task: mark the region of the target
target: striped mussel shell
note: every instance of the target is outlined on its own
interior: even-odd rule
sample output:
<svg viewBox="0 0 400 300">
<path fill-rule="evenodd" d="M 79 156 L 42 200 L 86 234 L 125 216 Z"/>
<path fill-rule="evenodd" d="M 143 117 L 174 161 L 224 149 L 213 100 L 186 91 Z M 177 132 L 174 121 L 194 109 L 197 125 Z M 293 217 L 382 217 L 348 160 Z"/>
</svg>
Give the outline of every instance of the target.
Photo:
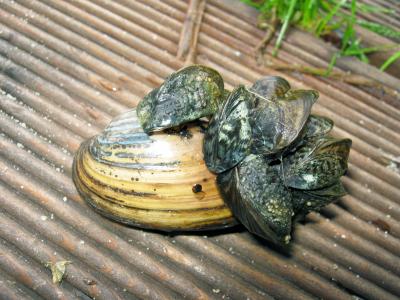
<svg viewBox="0 0 400 300">
<path fill-rule="evenodd" d="M 236 223 L 229 208 L 224 204 L 216 184 L 215 175 L 208 170 L 203 159 L 202 145 L 204 136 L 202 128 L 194 124 L 188 124 L 185 134 L 160 132 L 149 135 L 145 133 L 138 122 L 136 111 L 134 108 L 114 119 L 102 133 L 82 143 L 74 158 L 73 177 L 75 185 L 84 199 L 101 214 L 116 221 L 144 228 L 169 231 L 219 229 L 231 226 Z"/>
</svg>

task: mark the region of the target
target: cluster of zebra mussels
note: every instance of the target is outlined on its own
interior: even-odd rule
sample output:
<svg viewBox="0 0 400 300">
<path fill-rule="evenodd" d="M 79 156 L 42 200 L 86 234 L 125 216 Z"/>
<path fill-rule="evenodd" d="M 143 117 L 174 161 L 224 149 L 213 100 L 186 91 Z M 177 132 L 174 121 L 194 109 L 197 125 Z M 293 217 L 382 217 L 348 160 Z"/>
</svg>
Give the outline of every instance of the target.
<svg viewBox="0 0 400 300">
<path fill-rule="evenodd" d="M 351 139 L 336 139 L 327 135 L 333 127 L 333 122 L 327 118 L 309 114 L 318 97 L 318 92 L 311 90 L 291 90 L 289 83 L 285 79 L 278 77 L 265 77 L 255 82 L 251 87 L 239 86 L 230 92 L 224 89 L 223 79 L 215 70 L 201 65 L 194 65 L 178 71 L 169 76 L 161 86 L 151 91 L 139 104 L 131 118 L 137 118 L 139 124 L 129 131 L 120 124 L 128 124 L 126 117 L 115 121 L 112 128 L 118 128 L 117 142 L 124 145 L 129 144 L 124 139 L 132 139 L 132 131 L 136 141 L 149 141 L 161 135 L 169 135 L 171 130 L 180 131 L 182 126 L 193 128 L 195 122 L 202 122 L 202 150 L 206 166 L 216 177 L 218 188 L 224 202 L 224 207 L 220 207 L 219 213 L 227 210 L 251 232 L 278 244 L 289 243 L 293 222 L 311 211 L 320 209 L 346 193 L 339 179 L 346 171 Z M 97 149 L 99 144 L 115 144 L 116 140 L 104 134 L 91 142 L 91 155 L 109 155 L 114 150 L 101 151 Z M 203 229 L 189 225 L 192 219 L 188 219 L 177 228 L 162 225 L 155 228 L 168 230 L 173 229 Z M 232 217 L 225 214 L 218 222 L 226 226 L 235 224 Z M 82 182 L 75 179 L 75 183 L 80 186 L 80 191 L 84 188 Z M 192 193 L 201 191 L 201 185 L 196 185 Z M 212 223 L 202 222 L 205 229 Z M 144 222 L 130 222 L 139 226 Z M 207 218 L 211 216 L 212 210 L 207 213 Z M 106 129 L 107 133 L 116 129 Z M 148 225 L 142 227 L 153 227 Z"/>
<path fill-rule="evenodd" d="M 138 116 L 145 131 L 149 132 L 175 126 L 203 117 L 211 117 L 205 135 L 203 151 L 206 164 L 211 171 L 217 174 L 217 182 L 224 200 L 238 220 L 251 232 L 277 243 L 289 243 L 292 222 L 296 217 L 318 209 L 346 193 L 339 179 L 346 172 L 351 139 L 336 139 L 327 135 L 334 125 L 329 118 L 311 115 L 311 109 L 318 97 L 318 92 L 311 90 L 291 90 L 288 81 L 279 77 L 266 77 L 256 81 L 250 89 L 240 85 L 230 93 L 224 91 L 222 79 L 216 71 L 200 66 L 193 66 L 175 73 L 159 88 L 152 91 L 138 106 Z"/>
</svg>

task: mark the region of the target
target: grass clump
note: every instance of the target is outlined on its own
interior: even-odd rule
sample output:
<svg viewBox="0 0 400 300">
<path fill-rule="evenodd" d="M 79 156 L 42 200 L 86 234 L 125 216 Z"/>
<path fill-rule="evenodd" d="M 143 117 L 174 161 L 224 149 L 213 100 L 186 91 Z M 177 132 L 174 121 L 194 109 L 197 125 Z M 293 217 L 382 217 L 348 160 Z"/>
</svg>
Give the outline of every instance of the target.
<svg viewBox="0 0 400 300">
<path fill-rule="evenodd" d="M 396 39 L 400 37 L 400 31 L 394 29 L 380 24 L 363 20 L 357 17 L 359 13 L 369 14 L 374 13 L 394 14 L 395 11 L 376 5 L 368 5 L 355 0 L 247 0 L 242 1 L 256 8 L 260 11 L 260 27 L 268 30 L 266 36 L 257 48 L 259 52 L 264 53 L 266 46 L 273 37 L 278 26 L 281 25 L 279 33 L 273 51 L 273 55 L 276 55 L 279 49 L 287 31 L 290 26 L 295 26 L 312 33 L 319 37 L 332 40 L 332 35 L 336 41 L 335 45 L 340 49 L 332 58 L 328 72 L 329 73 L 338 58 L 342 56 L 354 56 L 358 58 L 362 61 L 368 63 L 368 59 L 367 54 L 379 51 L 386 51 L 393 48 L 393 46 L 383 45 L 372 47 L 363 47 L 361 41 L 355 30 L 355 25 L 358 25 L 383 36 Z M 399 52 L 395 52 L 381 67 L 382 71 L 395 61 L 400 58 Z"/>
</svg>

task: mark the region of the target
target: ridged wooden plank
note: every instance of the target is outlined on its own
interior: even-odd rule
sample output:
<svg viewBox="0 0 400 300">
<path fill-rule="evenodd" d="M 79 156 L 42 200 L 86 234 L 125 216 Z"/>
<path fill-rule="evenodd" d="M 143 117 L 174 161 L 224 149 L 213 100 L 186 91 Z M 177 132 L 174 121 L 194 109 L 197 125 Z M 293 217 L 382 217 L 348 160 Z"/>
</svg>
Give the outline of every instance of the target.
<svg viewBox="0 0 400 300">
<path fill-rule="evenodd" d="M 238 83 L 247 84 L 263 75 L 274 74 L 286 77 L 294 86 L 318 89 L 322 95 L 315 112 L 332 117 L 337 125 L 333 134 L 354 139 L 354 147 L 351 154 L 349 175 L 343 181 L 350 194 L 338 202 L 309 217 L 305 223 L 296 225 L 293 245 L 289 256 L 265 242 L 254 237 L 241 228 L 198 235 L 168 235 L 125 227 L 103 218 L 87 207 L 76 191 L 71 179 L 73 154 L 83 140 L 97 133 L 108 124 L 112 117 L 136 105 L 142 96 L 184 63 L 175 58 L 182 24 L 185 18 L 187 2 L 175 0 L 123 1 L 5 1 L 0 2 L 0 131 L 0 166 L 1 236 L 0 274 L 0 281 L 12 277 L 22 287 L 15 291 L 7 281 L 2 289 L 10 298 L 23 295 L 70 299 L 85 295 L 99 299 L 125 299 L 140 298 L 163 299 L 179 298 L 200 299 L 224 298 L 239 299 L 302 299 L 308 298 L 349 299 L 354 296 L 371 299 L 398 299 L 400 227 L 400 174 L 388 166 L 386 155 L 400 156 L 400 100 L 374 90 L 350 86 L 344 83 L 294 74 L 284 74 L 255 64 L 253 49 L 263 34 L 255 25 L 256 11 L 235 1 L 208 0 L 199 35 L 198 62 L 213 66 L 221 72 L 229 88 Z M 285 61 L 301 62 L 322 68 L 329 63 L 329 48 L 312 37 L 297 31 L 292 31 L 283 45 L 279 58 Z M 60 259 L 71 259 L 64 282 L 60 286 L 52 285 L 50 271 L 44 267 L 45 261 Z M 371 76 L 394 88 L 398 88 L 400 80 L 388 74 L 382 75 L 373 69 Z M 352 61 L 350 65 L 338 64 L 339 69 L 365 70 L 362 64 Z M 88 279 L 94 279 L 95 285 L 86 285 Z M 18 273 L 10 273 L 18 267 Z"/>
</svg>

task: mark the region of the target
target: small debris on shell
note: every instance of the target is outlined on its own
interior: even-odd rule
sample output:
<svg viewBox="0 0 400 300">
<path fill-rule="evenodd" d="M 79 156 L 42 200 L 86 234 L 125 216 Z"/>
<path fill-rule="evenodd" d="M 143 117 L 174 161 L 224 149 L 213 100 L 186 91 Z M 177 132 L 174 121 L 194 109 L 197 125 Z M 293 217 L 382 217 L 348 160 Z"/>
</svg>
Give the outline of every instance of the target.
<svg viewBox="0 0 400 300">
<path fill-rule="evenodd" d="M 193 193 L 198 193 L 202 191 L 202 185 L 200 184 L 194 184 L 192 188 Z"/>
</svg>

